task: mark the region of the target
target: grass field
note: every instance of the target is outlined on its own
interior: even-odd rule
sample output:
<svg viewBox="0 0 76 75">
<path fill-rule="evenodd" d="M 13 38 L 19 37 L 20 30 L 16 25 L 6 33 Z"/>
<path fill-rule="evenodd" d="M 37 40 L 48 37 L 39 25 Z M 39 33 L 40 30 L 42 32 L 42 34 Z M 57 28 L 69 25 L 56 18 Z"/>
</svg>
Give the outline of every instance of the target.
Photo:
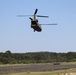
<svg viewBox="0 0 76 75">
<path fill-rule="evenodd" d="M 18 73 L 6 74 L 4 75 L 76 75 L 76 69 L 68 69 L 70 70 L 65 70 L 53 71 L 40 72 L 24 72 Z"/>
<path fill-rule="evenodd" d="M 76 62 L 67 62 L 69 63 L 63 62 L 65 63 L 60 63 L 60 65 L 53 65 L 53 63 L 46 63 L 32 64 L 11 64 L 13 65 L 9 64 L 5 65 L 0 65 L 0 75 L 76 75 L 76 66 Z M 74 72 L 75 74 L 73 74 Z"/>
</svg>

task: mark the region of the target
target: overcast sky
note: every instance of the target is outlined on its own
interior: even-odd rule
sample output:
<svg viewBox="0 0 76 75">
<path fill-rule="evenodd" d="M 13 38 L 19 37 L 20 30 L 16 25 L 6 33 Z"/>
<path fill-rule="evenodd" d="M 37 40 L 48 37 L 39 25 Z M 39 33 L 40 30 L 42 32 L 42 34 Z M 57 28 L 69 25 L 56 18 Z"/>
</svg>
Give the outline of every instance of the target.
<svg viewBox="0 0 76 75">
<path fill-rule="evenodd" d="M 42 51 L 57 52 L 63 52 L 76 51 L 76 0 L 0 0 L 0 52 L 5 52 L 6 50 L 10 50 L 12 52 L 18 52 L 22 53 L 29 52 L 38 52 Z M 30 28 L 30 21 L 29 17 L 18 17 L 16 16 L 20 14 L 25 15 L 33 15 L 34 12 L 37 7 L 38 11 L 37 14 L 42 15 L 47 15 L 50 17 L 48 18 L 36 18 L 38 19 L 40 24 L 42 23 L 43 24 L 56 23 L 59 25 L 55 26 L 51 26 L 45 25 L 47 26 L 42 26 L 42 32 L 33 32 L 33 29 Z"/>
</svg>

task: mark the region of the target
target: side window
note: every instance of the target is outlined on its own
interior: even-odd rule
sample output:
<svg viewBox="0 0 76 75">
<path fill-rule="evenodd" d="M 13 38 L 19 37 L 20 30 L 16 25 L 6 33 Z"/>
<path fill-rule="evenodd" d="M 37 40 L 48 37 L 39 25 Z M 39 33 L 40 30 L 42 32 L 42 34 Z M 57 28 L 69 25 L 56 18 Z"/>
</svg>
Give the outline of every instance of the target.
<svg viewBox="0 0 76 75">
<path fill-rule="evenodd" d="M 36 21 L 32 21 L 32 24 L 36 24 Z"/>
</svg>

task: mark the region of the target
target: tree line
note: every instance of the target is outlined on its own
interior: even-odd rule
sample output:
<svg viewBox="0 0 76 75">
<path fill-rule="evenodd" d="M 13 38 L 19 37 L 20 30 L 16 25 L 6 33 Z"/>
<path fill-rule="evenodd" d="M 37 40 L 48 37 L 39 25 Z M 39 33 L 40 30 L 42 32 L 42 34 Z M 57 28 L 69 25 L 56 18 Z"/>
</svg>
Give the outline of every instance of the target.
<svg viewBox="0 0 76 75">
<path fill-rule="evenodd" d="M 4 53 L 0 52 L 0 64 L 22 64 L 35 63 L 45 63 L 58 62 L 75 62 L 76 60 L 76 52 L 60 53 L 52 52 L 36 52 L 22 53 L 11 53 L 11 51 L 9 50 Z"/>
</svg>

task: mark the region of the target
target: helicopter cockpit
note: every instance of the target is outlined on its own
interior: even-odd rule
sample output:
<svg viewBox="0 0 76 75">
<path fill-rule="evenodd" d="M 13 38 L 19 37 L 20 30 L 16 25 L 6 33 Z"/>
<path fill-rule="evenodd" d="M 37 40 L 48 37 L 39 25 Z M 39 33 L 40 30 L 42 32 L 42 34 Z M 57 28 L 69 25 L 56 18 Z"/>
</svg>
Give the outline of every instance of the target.
<svg viewBox="0 0 76 75">
<path fill-rule="evenodd" d="M 32 25 L 36 25 L 37 24 L 36 21 L 31 21 L 31 22 Z"/>
</svg>

